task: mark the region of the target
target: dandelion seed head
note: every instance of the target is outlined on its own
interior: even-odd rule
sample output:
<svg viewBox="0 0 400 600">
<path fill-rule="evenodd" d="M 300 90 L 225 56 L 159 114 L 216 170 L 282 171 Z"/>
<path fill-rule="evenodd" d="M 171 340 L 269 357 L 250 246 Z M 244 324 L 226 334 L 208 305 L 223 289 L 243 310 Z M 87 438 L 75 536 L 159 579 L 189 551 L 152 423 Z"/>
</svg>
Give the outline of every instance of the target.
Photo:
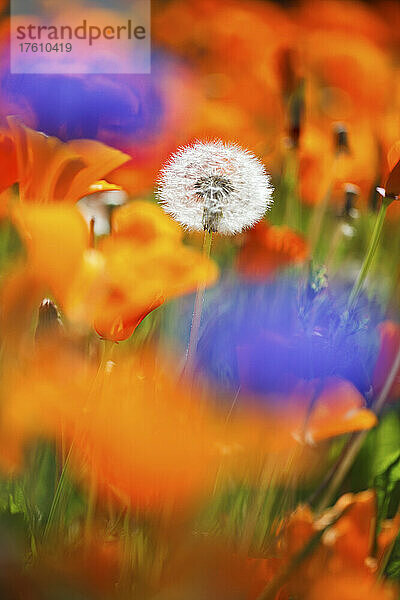
<svg viewBox="0 0 400 600">
<path fill-rule="evenodd" d="M 252 226 L 261 219 L 272 203 L 272 189 L 269 176 L 259 159 L 250 152 L 234 144 L 229 144 L 218 140 L 209 142 L 197 142 L 192 145 L 180 148 L 169 160 L 161 171 L 158 189 L 158 200 L 167 213 L 189 230 L 204 230 L 226 234 L 234 234 Z"/>
</svg>

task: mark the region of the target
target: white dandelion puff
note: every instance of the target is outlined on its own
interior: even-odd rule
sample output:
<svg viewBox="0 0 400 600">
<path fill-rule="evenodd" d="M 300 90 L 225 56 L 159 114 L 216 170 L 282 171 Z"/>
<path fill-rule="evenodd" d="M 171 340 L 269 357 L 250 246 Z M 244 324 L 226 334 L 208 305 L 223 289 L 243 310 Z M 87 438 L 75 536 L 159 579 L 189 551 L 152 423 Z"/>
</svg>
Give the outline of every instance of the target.
<svg viewBox="0 0 400 600">
<path fill-rule="evenodd" d="M 260 160 L 250 152 L 234 144 L 229 144 L 218 140 L 209 142 L 197 142 L 192 145 L 180 148 L 168 161 L 161 171 L 158 184 L 158 200 L 167 213 L 189 230 L 202 230 L 224 234 L 234 234 L 252 226 L 261 219 L 273 201 L 272 196 L 273 189 L 270 183 L 270 178 Z"/>
</svg>

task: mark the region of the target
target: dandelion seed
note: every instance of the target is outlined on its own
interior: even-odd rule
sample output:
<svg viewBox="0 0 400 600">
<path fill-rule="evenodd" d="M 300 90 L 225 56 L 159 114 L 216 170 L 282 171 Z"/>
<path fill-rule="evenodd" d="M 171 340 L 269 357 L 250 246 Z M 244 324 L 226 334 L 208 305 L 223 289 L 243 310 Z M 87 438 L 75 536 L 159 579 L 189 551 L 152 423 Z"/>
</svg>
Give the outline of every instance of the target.
<svg viewBox="0 0 400 600">
<path fill-rule="evenodd" d="M 260 220 L 273 201 L 272 196 L 273 189 L 264 167 L 257 157 L 236 145 L 217 140 L 210 142 L 198 142 L 193 145 L 180 148 L 169 160 L 162 170 L 159 179 L 158 198 L 167 213 L 189 230 L 203 230 L 211 233 L 234 234 L 250 227 Z"/>
</svg>

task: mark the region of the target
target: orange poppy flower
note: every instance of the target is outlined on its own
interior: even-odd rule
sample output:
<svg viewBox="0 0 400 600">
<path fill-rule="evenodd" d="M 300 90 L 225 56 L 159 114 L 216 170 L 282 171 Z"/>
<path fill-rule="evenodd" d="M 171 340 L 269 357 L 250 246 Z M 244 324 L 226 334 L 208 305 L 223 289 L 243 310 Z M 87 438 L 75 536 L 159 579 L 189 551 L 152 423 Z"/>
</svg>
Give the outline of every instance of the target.
<svg viewBox="0 0 400 600">
<path fill-rule="evenodd" d="M 265 221 L 258 224 L 247 233 L 245 237 L 245 242 L 239 253 L 237 260 L 237 267 L 240 274 L 247 278 L 254 279 L 263 279 L 274 274 L 279 269 L 288 266 L 302 263 L 306 260 L 308 253 L 308 245 L 304 238 L 293 230 L 286 226 L 271 226 Z"/>
<path fill-rule="evenodd" d="M 157 307 L 166 300 L 195 291 L 200 281 L 204 281 L 208 286 L 216 281 L 218 272 L 215 264 L 196 251 L 182 244 L 173 244 L 162 239 L 147 247 L 145 253 L 141 252 L 128 240 L 110 238 L 102 243 L 101 250 L 105 260 L 106 283 L 104 301 L 95 310 L 94 322 L 96 330 L 107 339 L 126 339 L 125 327 L 128 332 L 136 327 L 146 314 Z"/>
<path fill-rule="evenodd" d="M 269 165 L 279 152 L 279 141 L 284 132 L 284 108 L 281 101 L 281 77 L 279 62 L 282 52 L 293 45 L 296 38 L 296 26 L 278 6 L 271 3 L 249 2 L 243 3 L 236 0 L 222 0 L 217 3 L 211 0 L 196 0 L 190 3 L 183 3 L 178 0 L 161 7 L 154 13 L 153 36 L 164 46 L 184 57 L 185 62 L 189 61 L 198 74 L 198 101 L 193 107 L 187 133 L 190 139 L 202 137 L 217 137 L 228 140 L 232 137 L 233 124 L 237 141 L 261 156 L 269 158 Z M 249 37 L 246 31 L 253 31 Z M 169 35 L 173 29 L 175 35 Z"/>
<path fill-rule="evenodd" d="M 295 439 L 314 444 L 333 437 L 360 430 L 370 429 L 377 424 L 377 418 L 372 412 L 365 408 L 365 402 L 362 396 L 350 382 L 336 378 L 328 378 L 320 390 L 318 390 L 319 382 L 300 382 L 289 397 L 281 398 L 277 396 L 266 398 L 267 421 L 271 424 L 271 432 L 274 436 L 274 428 L 280 420 L 281 424 L 279 439 L 275 441 L 280 445 Z M 262 423 L 262 411 L 260 411 L 261 426 L 260 433 L 262 429 L 266 430 L 265 423 Z M 257 428 L 252 430 L 252 434 L 256 440 Z"/>
<path fill-rule="evenodd" d="M 368 124 L 362 121 L 349 123 L 348 129 L 349 147 L 348 152 L 342 152 L 335 159 L 335 147 L 334 132 L 331 121 L 327 126 L 324 122 L 316 123 L 306 123 L 300 144 L 299 155 L 299 177 L 300 195 L 303 202 L 308 205 L 314 205 L 321 201 L 327 193 L 331 193 L 331 202 L 337 206 L 342 206 L 344 199 L 343 187 L 347 183 L 351 183 L 361 188 L 360 197 L 363 204 L 367 205 L 370 193 L 375 181 L 378 168 L 378 152 L 375 139 Z"/>
<path fill-rule="evenodd" d="M 97 250 L 86 253 L 76 276 L 72 283 L 64 308 L 68 316 L 73 320 L 92 322 L 101 337 L 114 341 L 121 341 L 128 338 L 147 314 L 159 306 L 166 300 L 195 291 L 200 281 L 210 285 L 216 281 L 218 272 L 215 264 L 199 252 L 182 243 L 182 230 L 157 204 L 137 201 L 116 209 L 113 215 L 111 236 L 101 241 Z"/>
<path fill-rule="evenodd" d="M 23 368 L 8 371 L 7 379 L 12 395 L 4 404 L 0 422 L 1 460 L 3 468 L 17 468 L 22 460 L 22 453 L 25 443 L 39 435 L 59 440 L 62 432 L 65 440 L 73 444 L 72 455 L 73 472 L 78 479 L 87 482 L 94 478 L 100 494 L 110 490 L 121 503 L 144 509 L 167 510 L 185 507 L 196 501 L 215 484 L 216 473 L 230 446 L 235 454 L 235 445 L 224 428 L 226 419 L 213 410 L 204 396 L 175 377 L 175 369 L 170 365 L 164 365 L 150 356 L 130 356 L 96 375 L 95 366 L 83 360 L 80 353 L 48 340 L 47 344 L 42 344 L 25 363 Z"/>
<path fill-rule="evenodd" d="M 306 51 L 305 60 L 311 73 L 321 82 L 323 87 L 336 89 L 347 97 L 350 117 L 357 118 L 360 114 L 368 117 L 371 113 L 378 114 L 383 112 L 389 103 L 393 74 L 389 56 L 367 38 L 351 36 L 343 32 L 337 31 L 328 32 L 321 30 L 316 30 L 306 35 Z"/>
<path fill-rule="evenodd" d="M 379 582 L 376 576 L 379 562 L 370 560 L 373 549 L 376 513 L 375 492 L 368 490 L 357 494 L 346 494 L 339 499 L 335 506 L 316 518 L 307 506 L 300 506 L 291 516 L 283 528 L 279 543 L 278 555 L 283 561 L 282 570 L 287 562 L 306 545 L 316 532 L 324 528 L 338 518 L 337 522 L 325 531 L 317 548 L 302 563 L 300 568 L 294 572 L 284 589 L 288 597 L 300 595 L 302 597 L 315 599 L 329 595 L 332 585 L 332 600 L 337 597 L 337 590 L 340 589 L 340 598 L 351 600 L 358 600 L 365 597 L 370 599 L 389 600 L 396 598 L 395 590 L 392 586 Z M 377 540 L 378 546 L 384 545 L 386 550 L 390 547 L 386 539 L 380 533 Z M 398 523 L 394 521 L 389 524 L 398 532 Z M 380 558 L 385 553 L 381 551 Z"/>
<path fill-rule="evenodd" d="M 172 242 L 180 242 L 183 237 L 183 231 L 176 221 L 168 217 L 161 211 L 159 206 L 149 201 L 137 201 L 128 203 L 114 211 L 112 218 L 112 236 L 115 238 L 124 238 L 129 240 L 132 244 L 144 246 L 149 245 L 161 238 L 168 239 Z"/>
<path fill-rule="evenodd" d="M 344 380 L 337 378 L 329 378 L 326 382 L 316 400 L 310 415 L 306 432 L 306 438 L 316 441 L 326 439 L 335 436 L 354 431 L 367 430 L 373 427 L 377 424 L 377 419 L 374 413 L 366 408 L 364 399 L 352 384 Z"/>
<path fill-rule="evenodd" d="M 14 118 L 9 117 L 11 137 L 4 142 L 15 149 L 20 196 L 20 200 L 10 203 L 10 215 L 19 232 L 26 249 L 25 266 L 18 265 L 16 274 L 5 280 L 1 296 L 3 331 L 11 335 L 17 331 L 9 317 L 19 311 L 18 320 L 26 324 L 32 316 L 32 300 L 49 295 L 54 296 L 58 302 L 62 302 L 69 286 L 81 264 L 84 251 L 88 246 L 88 230 L 83 218 L 76 207 L 71 204 L 90 191 L 90 186 L 111 170 L 129 159 L 127 155 L 99 143 L 82 140 L 64 144 L 57 139 L 49 137 L 25 127 Z M 25 280 L 31 282 L 33 294 L 24 294 Z M 21 285 L 20 293 L 24 301 L 17 300 L 18 292 L 16 285 Z"/>
<path fill-rule="evenodd" d="M 335 0 L 327 0 L 317 4 L 311 0 L 303 0 L 298 9 L 294 11 L 294 15 L 298 23 L 307 31 L 317 30 L 342 32 L 346 34 L 350 31 L 353 38 L 361 36 L 369 40 L 376 41 L 383 45 L 387 43 L 390 37 L 390 32 L 386 23 L 381 17 L 380 13 L 374 9 L 373 5 L 367 5 L 357 0 L 352 0 L 345 3 Z"/>
<path fill-rule="evenodd" d="M 25 245 L 27 256 L 26 270 L 42 285 L 44 292 L 53 294 L 57 298 L 62 298 L 81 263 L 83 252 L 88 246 L 89 237 L 86 223 L 76 207 L 72 205 L 47 204 L 39 206 L 33 203 L 22 206 L 14 213 L 14 219 Z"/>
<path fill-rule="evenodd" d="M 383 583 L 377 580 L 374 576 L 364 573 L 359 573 L 349 569 L 345 572 L 325 575 L 323 574 L 317 577 L 307 596 L 307 600 L 320 600 L 322 597 L 327 600 L 336 600 L 339 598 L 342 600 L 396 600 L 397 596 L 397 591 L 393 585 Z"/>
<path fill-rule="evenodd" d="M 400 326 L 396 323 L 392 321 L 385 321 L 378 326 L 378 330 L 380 337 L 380 347 L 378 357 L 375 365 L 373 377 L 373 389 L 377 395 L 382 390 L 393 365 L 397 354 L 400 348 Z M 399 369 L 388 395 L 388 400 L 397 400 L 400 396 L 400 369 Z"/>
<path fill-rule="evenodd" d="M 65 143 L 55 138 L 46 136 L 24 126 L 14 117 L 9 117 L 8 121 L 16 153 L 21 202 L 45 203 L 66 201 L 75 202 L 87 194 L 91 185 L 101 179 L 108 173 L 117 168 L 129 160 L 130 156 L 96 141 L 86 140 L 75 140 Z"/>
<path fill-rule="evenodd" d="M 15 223 L 25 246 L 25 256 L 18 261 L 4 278 L 0 295 L 0 320 L 2 332 L 6 339 L 8 347 L 16 349 L 20 346 L 23 350 L 23 340 L 31 330 L 33 314 L 38 308 L 43 297 L 52 296 L 59 302 L 66 296 L 69 286 L 81 264 L 83 254 L 88 245 L 89 233 L 83 218 L 75 206 L 54 203 L 41 205 L 33 204 L 20 205 L 18 212 L 13 210 Z"/>
</svg>

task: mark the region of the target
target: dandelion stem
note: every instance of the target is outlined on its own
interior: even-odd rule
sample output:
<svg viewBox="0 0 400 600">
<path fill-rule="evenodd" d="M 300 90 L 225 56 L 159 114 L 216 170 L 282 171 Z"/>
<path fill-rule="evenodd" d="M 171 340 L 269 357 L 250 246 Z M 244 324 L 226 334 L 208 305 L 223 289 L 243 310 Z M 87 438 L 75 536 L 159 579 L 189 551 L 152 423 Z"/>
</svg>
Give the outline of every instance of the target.
<svg viewBox="0 0 400 600">
<path fill-rule="evenodd" d="M 193 369 L 197 349 L 204 297 L 206 276 L 198 285 L 195 299 L 194 308 L 191 325 L 190 335 L 185 365 L 184 364 L 183 374 L 191 373 Z M 203 241 L 203 256 L 209 259 L 210 255 L 212 242 L 212 233 L 205 230 Z"/>
<path fill-rule="evenodd" d="M 388 200 L 384 198 L 377 216 L 374 227 L 369 246 L 357 278 L 351 291 L 348 302 L 347 308 L 347 312 L 350 312 L 354 307 L 361 292 L 379 244 L 381 234 L 386 214 L 387 208 L 389 204 Z"/>
</svg>

